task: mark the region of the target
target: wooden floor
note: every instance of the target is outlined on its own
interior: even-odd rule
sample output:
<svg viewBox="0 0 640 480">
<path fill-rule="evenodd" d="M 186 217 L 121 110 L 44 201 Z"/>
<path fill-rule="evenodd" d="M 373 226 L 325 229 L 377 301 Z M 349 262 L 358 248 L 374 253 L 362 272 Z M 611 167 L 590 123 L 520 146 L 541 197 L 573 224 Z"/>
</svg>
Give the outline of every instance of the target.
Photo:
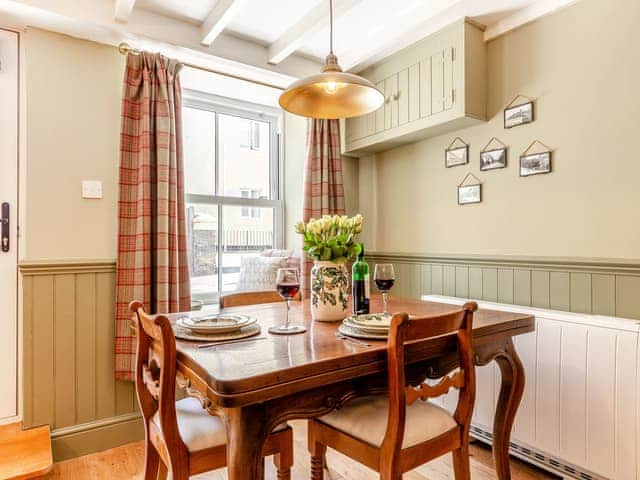
<svg viewBox="0 0 640 480">
<path fill-rule="evenodd" d="M 23 431 L 20 423 L 0 426 L 0 479 L 27 479 L 41 477 L 44 473 L 49 472 L 52 466 L 52 455 L 49 426 L 39 427 Z"/>
<path fill-rule="evenodd" d="M 140 479 L 144 455 L 142 443 L 137 443 L 55 464 L 53 470 L 46 478 L 54 479 L 77 480 L 85 479 L 100 480 L 104 479 L 117 480 Z M 338 453 L 329 450 L 327 459 L 330 473 L 324 477 L 328 480 L 373 480 L 379 478 L 374 472 Z M 295 463 L 292 480 L 307 480 L 309 476 L 309 459 L 306 446 L 306 421 L 293 421 L 295 436 Z M 404 475 L 404 480 L 445 480 L 454 478 L 449 455 L 446 455 Z M 490 450 L 476 442 L 471 449 L 471 467 L 473 480 L 493 480 L 497 477 L 493 469 Z M 512 458 L 512 480 L 550 479 L 559 478 L 516 460 Z M 203 480 L 220 480 L 227 479 L 226 471 L 223 469 L 193 477 Z M 276 478 L 272 462 L 267 458 L 266 478 L 271 480 Z"/>
</svg>

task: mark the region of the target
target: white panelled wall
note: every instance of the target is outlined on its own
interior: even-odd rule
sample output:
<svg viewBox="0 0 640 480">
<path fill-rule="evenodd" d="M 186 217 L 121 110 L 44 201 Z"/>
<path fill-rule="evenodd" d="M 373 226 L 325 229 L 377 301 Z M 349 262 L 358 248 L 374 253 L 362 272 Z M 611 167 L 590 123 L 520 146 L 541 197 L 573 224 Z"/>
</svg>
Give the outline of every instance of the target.
<svg viewBox="0 0 640 480">
<path fill-rule="evenodd" d="M 531 313 L 536 317 L 536 332 L 516 337 L 514 342 L 527 374 L 524 396 L 517 415 L 511 441 L 515 444 L 513 453 L 569 476 L 603 478 L 621 480 L 637 480 L 640 451 L 639 381 L 640 353 L 638 346 L 640 321 L 480 302 L 480 308 Z M 493 418 L 500 385 L 500 371 L 493 361 L 489 366 L 477 368 L 477 397 L 473 420 L 474 432 L 479 438 L 487 439 L 483 432 L 492 432 Z M 426 294 L 423 300 L 462 304 L 463 299 Z M 451 410 L 457 400 L 457 394 L 453 391 L 437 401 Z"/>
</svg>

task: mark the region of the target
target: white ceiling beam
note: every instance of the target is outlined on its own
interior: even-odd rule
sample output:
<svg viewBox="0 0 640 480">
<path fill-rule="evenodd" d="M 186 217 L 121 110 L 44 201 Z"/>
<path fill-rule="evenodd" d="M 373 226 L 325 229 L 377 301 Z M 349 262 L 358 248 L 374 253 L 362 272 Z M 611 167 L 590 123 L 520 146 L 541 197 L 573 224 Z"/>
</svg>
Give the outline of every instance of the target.
<svg viewBox="0 0 640 480">
<path fill-rule="evenodd" d="M 407 7 L 403 10 L 394 10 L 384 21 L 372 26 L 365 38 L 360 39 L 357 45 L 341 54 L 341 65 L 345 71 L 360 71 L 385 57 L 410 45 L 436 32 L 450 24 L 465 17 L 470 3 L 482 2 L 485 0 L 433 0 L 427 5 L 420 0 L 412 3 L 407 3 Z M 412 19 L 414 23 L 408 25 L 408 18 Z"/>
<path fill-rule="evenodd" d="M 491 25 L 487 28 L 484 34 L 484 40 L 488 41 L 528 23 L 566 7 L 578 1 L 579 0 L 540 0 Z"/>
<path fill-rule="evenodd" d="M 128 22 L 130 16 L 135 4 L 136 0 L 115 0 L 115 19 L 122 22 Z"/>
<path fill-rule="evenodd" d="M 92 0 L 92 8 L 86 8 L 76 0 L 0 0 L 0 22 L 10 25 L 35 27 L 109 45 L 115 46 L 124 41 L 134 47 L 163 54 L 181 61 L 285 87 L 298 78 L 316 73 L 322 65 L 305 57 L 294 55 L 278 66 L 267 64 L 267 47 L 241 38 L 223 33 L 211 47 L 205 47 L 200 44 L 201 36 L 199 26 L 174 19 L 139 8 L 135 8 L 127 24 L 114 20 L 114 0 Z"/>
<path fill-rule="evenodd" d="M 304 45 L 305 40 L 327 26 L 329 23 L 329 0 L 323 0 L 311 10 L 306 15 L 293 25 L 279 38 L 269 46 L 268 53 L 269 63 L 274 64 L 278 64 Z M 339 0 L 334 8 L 334 21 L 360 3 L 363 0 Z"/>
<path fill-rule="evenodd" d="M 246 0 L 217 0 L 201 27 L 202 39 L 201 44 L 209 47 L 226 27 L 233 18 L 240 10 Z"/>
</svg>

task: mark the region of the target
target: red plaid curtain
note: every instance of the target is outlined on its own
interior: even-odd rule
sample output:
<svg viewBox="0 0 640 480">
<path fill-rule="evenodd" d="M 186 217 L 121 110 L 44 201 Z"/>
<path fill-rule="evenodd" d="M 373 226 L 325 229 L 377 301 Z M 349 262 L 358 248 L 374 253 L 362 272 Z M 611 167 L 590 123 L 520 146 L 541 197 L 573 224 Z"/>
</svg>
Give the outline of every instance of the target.
<svg viewBox="0 0 640 480">
<path fill-rule="evenodd" d="M 123 88 L 121 138 L 118 257 L 116 279 L 115 378 L 132 380 L 135 362 L 135 344 L 130 325 L 131 316 L 127 305 L 133 300 L 140 300 L 150 312 L 173 312 L 189 310 L 191 302 L 186 240 L 182 146 L 182 111 L 181 88 L 179 77 L 180 64 L 159 54 L 143 53 L 139 55 L 128 55 Z"/>
<path fill-rule="evenodd" d="M 311 218 L 319 218 L 327 214 L 337 214 L 341 215 L 345 213 L 342 167 L 342 159 L 340 151 L 340 127 L 339 120 L 319 119 L 310 119 L 307 142 L 307 157 L 305 169 L 303 197 L 303 221 L 307 222 Z M 310 294 L 309 278 L 313 262 L 305 257 L 302 262 L 302 286 L 304 298 L 309 298 Z"/>
</svg>

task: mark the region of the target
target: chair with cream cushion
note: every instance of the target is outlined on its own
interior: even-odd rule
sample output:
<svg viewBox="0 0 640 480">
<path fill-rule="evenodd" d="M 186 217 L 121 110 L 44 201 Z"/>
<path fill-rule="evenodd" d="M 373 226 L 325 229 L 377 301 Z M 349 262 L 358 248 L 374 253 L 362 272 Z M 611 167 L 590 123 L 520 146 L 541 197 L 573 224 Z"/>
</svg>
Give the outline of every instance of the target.
<svg viewBox="0 0 640 480">
<path fill-rule="evenodd" d="M 276 290 L 264 290 L 260 291 L 237 292 L 221 295 L 219 300 L 220 308 L 225 308 L 270 303 L 283 302 L 284 300 Z M 294 299 L 298 301 L 301 299 L 300 293 L 298 292 Z"/>
<path fill-rule="evenodd" d="M 200 473 L 226 466 L 226 432 L 222 420 L 208 413 L 206 396 L 192 392 L 197 398 L 189 397 L 175 402 L 177 373 L 176 346 L 175 339 L 169 320 L 163 315 L 152 316 L 145 313 L 140 302 L 131 302 L 130 309 L 134 312 L 137 337 L 136 368 L 136 390 L 145 425 L 145 480 L 164 478 L 169 470 L 174 480 L 183 480 Z M 293 440 L 291 427 L 284 424 L 277 427 L 267 439 L 263 452 L 264 456 L 273 455 L 279 480 L 290 480 L 290 469 L 293 463 Z"/>
<path fill-rule="evenodd" d="M 309 448 L 311 455 L 311 480 L 322 480 L 325 454 L 328 446 L 379 472 L 382 480 L 401 480 L 403 473 L 446 453 L 452 452 L 456 480 L 470 480 L 469 453 L 469 432 L 475 396 L 475 374 L 471 341 L 473 313 L 478 306 L 472 301 L 461 309 L 447 314 L 409 320 L 408 314 L 403 313 L 393 315 L 387 347 L 388 395 L 364 396 L 351 400 L 341 408 L 319 418 L 309 421 Z M 420 383 L 416 386 L 406 385 L 404 356 L 405 342 L 430 341 L 434 337 L 441 337 L 439 341 L 453 340 L 457 344 L 459 370 L 443 378 L 435 385 Z M 426 400 L 446 394 L 452 387 L 459 390 L 459 399 L 454 415 Z"/>
</svg>

